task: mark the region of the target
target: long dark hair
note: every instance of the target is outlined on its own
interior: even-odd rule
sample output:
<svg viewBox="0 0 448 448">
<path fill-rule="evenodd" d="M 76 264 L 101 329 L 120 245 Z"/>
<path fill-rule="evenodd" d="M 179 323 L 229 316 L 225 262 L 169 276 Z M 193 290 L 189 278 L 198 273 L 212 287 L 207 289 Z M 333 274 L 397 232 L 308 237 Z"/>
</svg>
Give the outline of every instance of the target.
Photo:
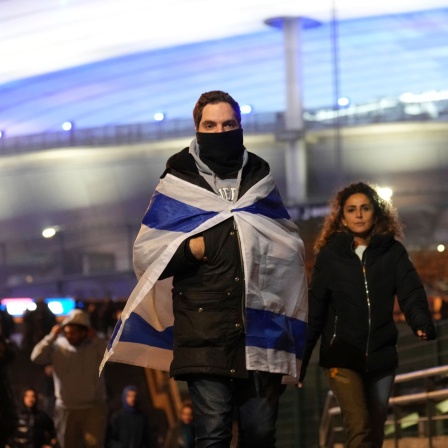
<svg viewBox="0 0 448 448">
<path fill-rule="evenodd" d="M 314 247 L 314 252 L 317 253 L 324 247 L 335 233 L 346 231 L 342 223 L 343 208 L 348 198 L 354 194 L 361 193 L 368 197 L 374 208 L 375 222 L 371 234 L 384 234 L 391 233 L 401 240 L 404 236 L 403 229 L 403 225 L 400 221 L 396 210 L 390 201 L 381 198 L 377 191 L 378 187 L 374 185 L 363 182 L 353 182 L 339 191 L 330 203 L 331 210 L 329 215 L 325 219 L 322 229 L 316 240 Z"/>
</svg>

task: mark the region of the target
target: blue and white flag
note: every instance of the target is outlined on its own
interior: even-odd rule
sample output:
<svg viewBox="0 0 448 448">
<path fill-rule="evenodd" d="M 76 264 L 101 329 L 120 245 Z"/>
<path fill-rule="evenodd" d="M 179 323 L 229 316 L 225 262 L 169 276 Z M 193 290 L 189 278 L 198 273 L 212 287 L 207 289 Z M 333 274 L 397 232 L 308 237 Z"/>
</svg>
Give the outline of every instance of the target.
<svg viewBox="0 0 448 448">
<path fill-rule="evenodd" d="M 235 203 L 230 203 L 214 193 L 168 174 L 161 180 L 152 197 L 134 246 L 134 265 L 139 281 L 127 302 L 108 345 L 100 370 L 108 360 L 168 371 L 171 363 L 173 342 L 172 279 L 158 280 L 182 241 L 233 217 L 239 232 L 245 278 L 246 318 L 246 369 L 275 372 L 298 378 L 306 334 L 307 310 L 307 285 L 304 261 L 304 247 L 296 226 L 291 220 L 270 174 L 253 186 Z"/>
</svg>

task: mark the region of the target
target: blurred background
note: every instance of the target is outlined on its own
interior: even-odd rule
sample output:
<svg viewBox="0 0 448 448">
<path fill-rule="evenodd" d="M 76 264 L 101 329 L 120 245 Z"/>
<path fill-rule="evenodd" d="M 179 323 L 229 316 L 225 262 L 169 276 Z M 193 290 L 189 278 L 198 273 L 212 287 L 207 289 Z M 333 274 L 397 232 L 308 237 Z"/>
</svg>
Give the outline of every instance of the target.
<svg viewBox="0 0 448 448">
<path fill-rule="evenodd" d="M 201 93 L 217 89 L 229 92 L 242 106 L 245 146 L 268 161 L 291 215 L 298 224 L 307 250 L 307 267 L 310 271 L 314 258 L 311 248 L 327 209 L 328 200 L 341 185 L 361 179 L 378 185 L 397 208 L 405 227 L 407 247 L 427 290 L 430 305 L 443 337 L 448 313 L 448 4 L 447 0 L 378 0 L 370 4 L 348 0 L 315 0 L 311 2 L 256 0 L 217 2 L 201 0 L 129 0 L 125 2 L 110 0 L 1 0 L 0 6 L 0 305 L 15 321 L 14 336 L 19 347 L 23 342 L 23 316 L 44 303 L 61 319 L 73 306 L 109 313 L 112 320 L 97 329 L 107 338 L 136 281 L 132 268 L 132 245 L 147 205 L 168 157 L 188 145 L 194 136 L 192 109 Z M 281 447 L 319 447 L 319 426 L 327 391 L 316 366 L 315 381 L 305 392 L 292 389 L 283 406 Z M 404 372 L 444 365 L 447 345 L 442 338 L 423 353 L 420 345 L 411 339 L 397 307 L 397 321 L 406 349 L 400 369 Z M 153 407 L 164 409 L 170 422 L 185 391 L 172 385 L 160 372 L 140 372 Z M 427 440 L 420 419 L 408 429 Z"/>
</svg>

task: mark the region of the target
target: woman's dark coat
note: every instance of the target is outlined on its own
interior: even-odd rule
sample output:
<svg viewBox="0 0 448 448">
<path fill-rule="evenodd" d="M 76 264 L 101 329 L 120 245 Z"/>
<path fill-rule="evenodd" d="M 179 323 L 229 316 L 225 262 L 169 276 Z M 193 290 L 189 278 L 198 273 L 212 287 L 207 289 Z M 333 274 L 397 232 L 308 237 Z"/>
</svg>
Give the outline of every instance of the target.
<svg viewBox="0 0 448 448">
<path fill-rule="evenodd" d="M 398 333 L 393 317 L 394 300 L 397 295 L 400 308 L 413 331 L 432 329 L 432 319 L 423 285 L 403 245 L 391 235 L 374 235 L 361 260 L 353 250 L 353 235 L 338 232 L 318 254 L 312 274 L 309 295 L 309 320 L 306 346 L 301 375 L 302 381 L 314 347 L 321 336 L 320 360 L 319 365 L 325 368 L 340 367 L 362 372 L 392 371 L 397 368 L 398 360 L 396 348 Z"/>
</svg>

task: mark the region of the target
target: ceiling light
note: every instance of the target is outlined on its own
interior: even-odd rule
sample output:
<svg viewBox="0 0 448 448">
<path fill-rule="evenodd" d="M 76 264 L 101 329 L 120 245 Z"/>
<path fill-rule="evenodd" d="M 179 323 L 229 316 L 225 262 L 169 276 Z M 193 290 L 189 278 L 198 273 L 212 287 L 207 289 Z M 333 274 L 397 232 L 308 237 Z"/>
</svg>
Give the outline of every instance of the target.
<svg viewBox="0 0 448 448">
<path fill-rule="evenodd" d="M 42 232 L 42 236 L 45 238 L 51 238 L 56 235 L 57 232 L 61 230 L 61 227 L 59 226 L 53 226 L 51 227 L 45 228 Z"/>
<path fill-rule="evenodd" d="M 341 107 L 348 107 L 350 105 L 350 101 L 348 97 L 340 97 L 338 100 L 338 105 Z"/>
<path fill-rule="evenodd" d="M 62 129 L 65 131 L 69 131 L 73 129 L 73 123 L 69 121 L 67 121 L 62 124 Z"/>
<path fill-rule="evenodd" d="M 381 187 L 377 189 L 377 191 L 378 195 L 383 199 L 387 201 L 391 198 L 393 194 L 393 190 L 391 188 L 387 187 Z"/>
<path fill-rule="evenodd" d="M 165 114 L 161 112 L 156 112 L 158 113 L 155 113 L 153 117 L 155 121 L 163 121 L 165 118 Z"/>
<path fill-rule="evenodd" d="M 241 110 L 241 114 L 250 114 L 252 111 L 252 106 L 251 106 L 247 104 L 243 105 L 242 105 L 240 109 Z"/>
</svg>

